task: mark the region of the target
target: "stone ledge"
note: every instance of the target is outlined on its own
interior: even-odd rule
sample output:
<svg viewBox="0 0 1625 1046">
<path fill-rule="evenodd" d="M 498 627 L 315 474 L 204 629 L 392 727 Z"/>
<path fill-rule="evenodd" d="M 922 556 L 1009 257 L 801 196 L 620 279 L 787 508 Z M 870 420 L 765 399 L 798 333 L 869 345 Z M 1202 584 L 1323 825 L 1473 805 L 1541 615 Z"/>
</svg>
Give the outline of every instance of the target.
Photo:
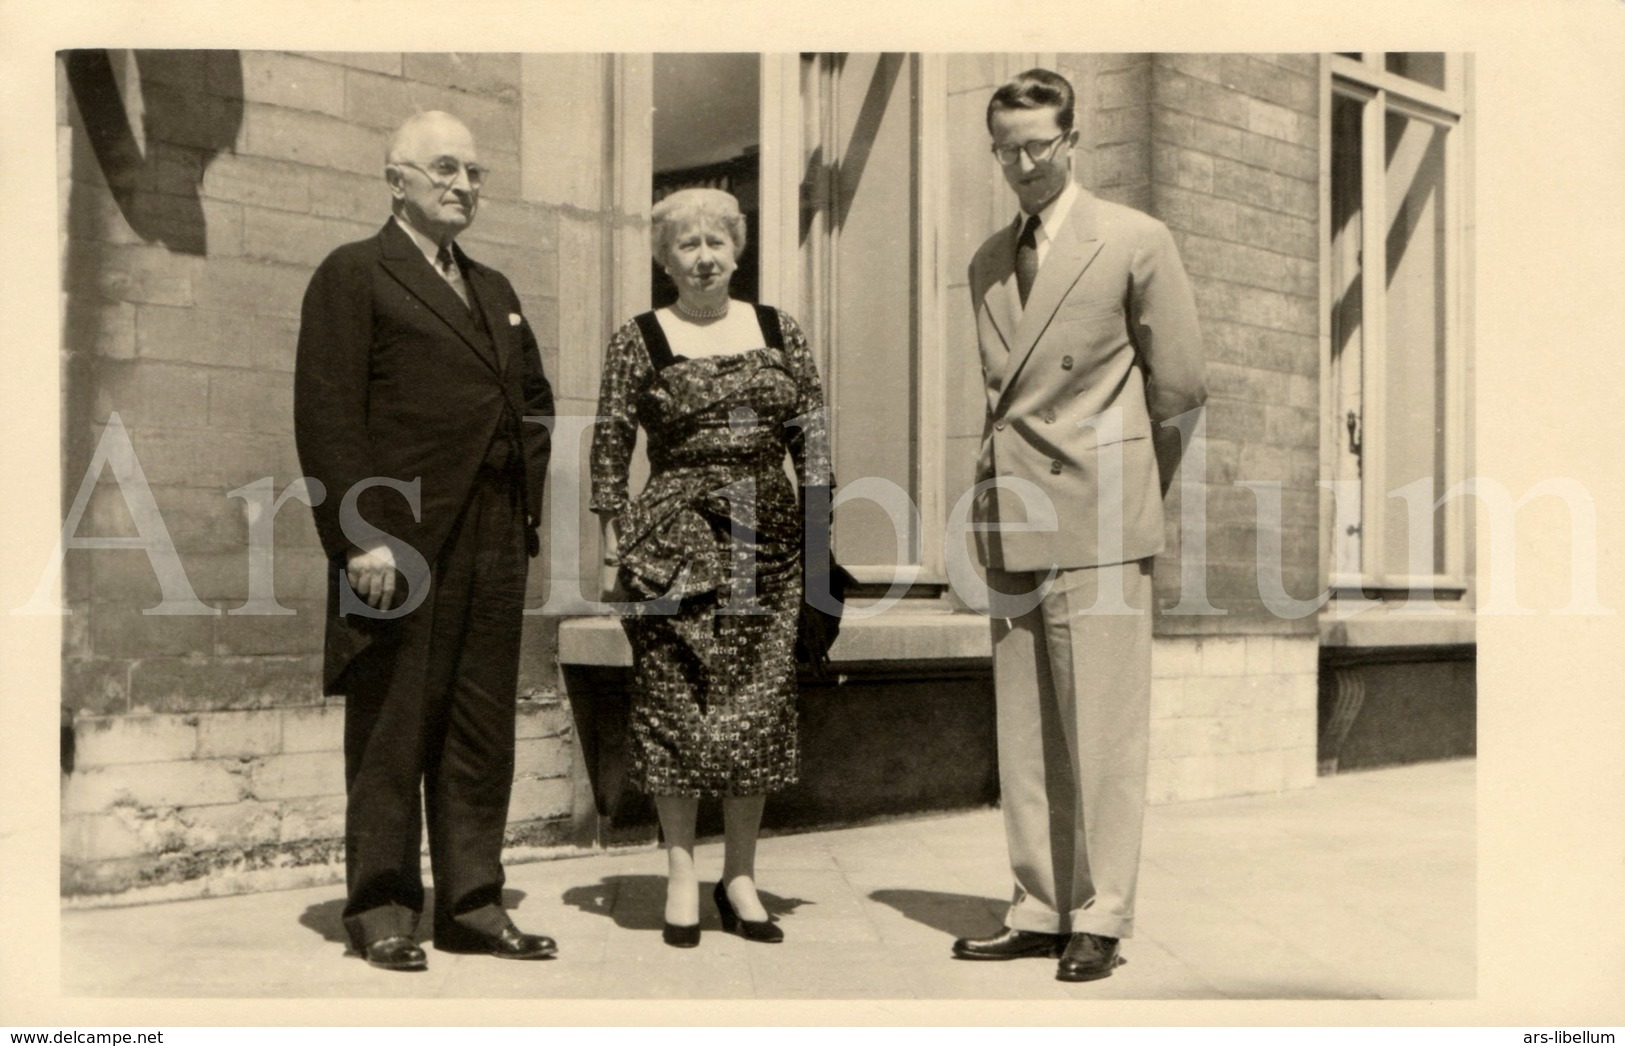
<svg viewBox="0 0 1625 1046">
<path fill-rule="evenodd" d="M 896 609 L 874 617 L 843 621 L 841 633 L 830 653 L 834 663 L 948 660 L 988 660 L 991 656 L 991 639 L 986 617 L 978 614 L 934 608 Z M 566 618 L 559 628 L 559 659 L 561 664 L 606 667 L 631 667 L 631 652 L 617 618 L 605 616 Z"/>
<path fill-rule="evenodd" d="M 1441 616 L 1395 613 L 1386 614 L 1373 611 L 1343 620 L 1323 619 L 1320 623 L 1320 642 L 1323 647 L 1403 647 L 1471 645 L 1475 642 L 1475 619 L 1462 613 Z"/>
</svg>

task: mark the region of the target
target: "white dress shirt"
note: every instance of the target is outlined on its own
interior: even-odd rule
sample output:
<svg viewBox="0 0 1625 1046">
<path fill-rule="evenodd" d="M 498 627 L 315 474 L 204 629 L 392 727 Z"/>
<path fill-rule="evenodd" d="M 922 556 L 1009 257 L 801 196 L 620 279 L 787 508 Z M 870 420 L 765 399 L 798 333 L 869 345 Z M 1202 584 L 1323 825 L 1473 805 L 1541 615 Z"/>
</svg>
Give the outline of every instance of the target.
<svg viewBox="0 0 1625 1046">
<path fill-rule="evenodd" d="M 1057 233 L 1076 199 L 1079 191 L 1076 183 L 1069 178 L 1064 189 L 1038 213 L 1040 223 L 1035 233 L 1036 250 L 1038 265 L 1041 268 Z M 1018 211 L 1018 228 L 1023 227 L 1029 216 L 1023 211 Z"/>
</svg>

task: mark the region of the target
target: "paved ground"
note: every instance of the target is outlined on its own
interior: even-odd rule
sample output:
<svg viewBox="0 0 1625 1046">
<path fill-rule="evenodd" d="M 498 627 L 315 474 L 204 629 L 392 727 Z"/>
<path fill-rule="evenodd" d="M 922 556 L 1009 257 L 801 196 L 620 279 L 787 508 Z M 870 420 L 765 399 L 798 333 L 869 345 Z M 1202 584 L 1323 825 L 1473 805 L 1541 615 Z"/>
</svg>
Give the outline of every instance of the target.
<svg viewBox="0 0 1625 1046">
<path fill-rule="evenodd" d="M 517 865 L 509 869 L 510 902 L 520 927 L 556 936 L 562 957 L 547 963 L 516 963 L 431 951 L 426 973 L 389 974 L 344 956 L 338 887 L 61 914 L 63 996 L 194 998 L 401 997 L 405 998 L 1266 999 L 1472 998 L 1475 992 L 1474 763 L 1460 761 L 1344 775 L 1296 793 L 1155 807 L 1148 814 L 1137 936 L 1124 944 L 1127 962 L 1110 980 L 1070 986 L 1053 980 L 1054 962 L 966 963 L 948 958 L 953 936 L 997 929 L 1008 875 L 998 812 L 988 810 L 763 840 L 758 880 L 788 939 L 781 946 L 755 945 L 722 933 L 707 901 L 702 945 L 690 952 L 667 948 L 660 939 L 663 857 L 655 850 Z M 701 871 L 720 869 L 720 842 L 700 847 Z"/>
</svg>

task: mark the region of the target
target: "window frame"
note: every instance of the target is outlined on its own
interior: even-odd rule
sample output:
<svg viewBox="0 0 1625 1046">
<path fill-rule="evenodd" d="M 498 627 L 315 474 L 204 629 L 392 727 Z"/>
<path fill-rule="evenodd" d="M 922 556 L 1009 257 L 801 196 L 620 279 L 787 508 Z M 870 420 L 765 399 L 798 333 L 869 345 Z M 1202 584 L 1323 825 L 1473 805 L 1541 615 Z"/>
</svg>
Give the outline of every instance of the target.
<svg viewBox="0 0 1625 1046">
<path fill-rule="evenodd" d="M 1470 279 L 1471 266 L 1470 59 L 1459 52 L 1444 54 L 1445 87 L 1440 89 L 1386 70 L 1386 52 L 1364 52 L 1358 60 L 1336 53 L 1323 63 L 1322 308 L 1323 318 L 1323 463 L 1325 475 L 1336 476 L 1340 448 L 1348 439 L 1336 391 L 1340 365 L 1332 356 L 1333 264 L 1335 254 L 1331 228 L 1333 103 L 1338 96 L 1361 104 L 1361 244 L 1386 244 L 1387 184 L 1384 150 L 1370 144 L 1385 142 L 1389 112 L 1445 129 L 1444 278 L 1443 466 L 1434 486 L 1435 501 L 1469 475 Z M 1325 512 L 1323 557 L 1331 590 L 1339 598 L 1356 600 L 1373 595 L 1386 600 L 1441 597 L 1460 601 L 1470 593 L 1471 532 L 1464 498 L 1453 498 L 1444 505 L 1442 570 L 1413 576 L 1405 563 L 1385 563 L 1380 543 L 1391 512 L 1403 510 L 1383 487 L 1386 439 L 1387 290 L 1384 281 L 1361 279 L 1360 431 L 1361 449 L 1359 571 L 1352 573 L 1337 570 L 1346 555 L 1335 511 Z"/>
</svg>

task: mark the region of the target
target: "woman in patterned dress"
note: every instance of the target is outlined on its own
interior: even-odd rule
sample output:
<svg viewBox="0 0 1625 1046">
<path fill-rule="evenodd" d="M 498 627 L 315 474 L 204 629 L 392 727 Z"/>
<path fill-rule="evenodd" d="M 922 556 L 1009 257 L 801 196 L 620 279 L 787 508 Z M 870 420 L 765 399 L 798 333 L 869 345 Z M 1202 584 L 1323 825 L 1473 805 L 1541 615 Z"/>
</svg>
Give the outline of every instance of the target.
<svg viewBox="0 0 1625 1046">
<path fill-rule="evenodd" d="M 798 767 L 794 646 L 802 597 L 802 508 L 783 464 L 788 450 L 803 488 L 830 483 L 822 392 L 804 334 L 785 312 L 729 299 L 729 282 L 745 244 L 745 222 L 734 197 L 720 190 L 690 189 L 668 195 L 652 211 L 654 254 L 678 287 L 677 303 L 627 321 L 606 348 L 592 458 L 592 510 L 600 516 L 605 557 L 600 583 L 607 599 L 635 604 L 621 619 L 633 650 L 631 783 L 654 798 L 668 854 L 665 940 L 679 947 L 699 942 L 699 884 L 692 854 L 699 798 L 721 796 L 725 827 L 724 871 L 713 893 L 724 929 L 761 942 L 783 939 L 757 895 L 753 863 L 765 795 L 797 781 Z M 637 498 L 627 496 L 628 469 L 639 426 L 645 432 L 652 475 Z"/>
</svg>

